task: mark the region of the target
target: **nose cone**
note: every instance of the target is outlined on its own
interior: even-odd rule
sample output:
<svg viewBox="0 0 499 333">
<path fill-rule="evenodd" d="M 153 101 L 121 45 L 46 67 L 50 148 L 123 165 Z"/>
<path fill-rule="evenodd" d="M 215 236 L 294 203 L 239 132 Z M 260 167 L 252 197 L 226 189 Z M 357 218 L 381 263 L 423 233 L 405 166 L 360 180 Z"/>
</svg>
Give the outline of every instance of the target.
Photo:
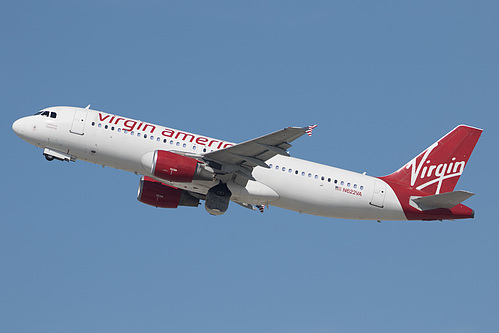
<svg viewBox="0 0 499 333">
<path fill-rule="evenodd" d="M 25 130 L 24 122 L 23 118 L 17 120 L 12 124 L 12 128 L 13 130 L 18 136 L 23 137 L 24 132 Z"/>
<path fill-rule="evenodd" d="M 12 125 L 13 131 L 22 139 L 30 143 L 35 144 L 34 141 L 38 141 L 37 134 L 37 126 L 33 122 L 32 117 L 25 117 L 15 121 Z"/>
</svg>

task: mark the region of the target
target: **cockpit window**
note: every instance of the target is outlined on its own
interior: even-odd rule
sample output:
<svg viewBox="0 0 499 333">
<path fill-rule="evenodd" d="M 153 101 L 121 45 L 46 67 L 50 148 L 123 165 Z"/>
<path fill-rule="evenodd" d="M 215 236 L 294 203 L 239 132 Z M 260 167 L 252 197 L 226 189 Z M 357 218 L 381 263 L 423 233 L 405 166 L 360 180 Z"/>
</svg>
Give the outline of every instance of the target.
<svg viewBox="0 0 499 333">
<path fill-rule="evenodd" d="M 43 111 L 40 111 L 36 113 L 35 114 L 35 115 L 39 115 L 48 117 L 53 118 L 57 118 L 57 113 L 55 112 L 45 111 L 41 110 Z"/>
</svg>

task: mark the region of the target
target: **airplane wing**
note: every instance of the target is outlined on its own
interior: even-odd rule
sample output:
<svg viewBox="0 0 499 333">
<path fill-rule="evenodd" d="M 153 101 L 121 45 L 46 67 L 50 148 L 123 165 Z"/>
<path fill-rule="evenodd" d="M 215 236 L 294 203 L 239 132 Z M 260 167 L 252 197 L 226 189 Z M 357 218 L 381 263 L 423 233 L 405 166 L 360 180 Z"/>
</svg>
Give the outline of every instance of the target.
<svg viewBox="0 0 499 333">
<path fill-rule="evenodd" d="M 203 159 L 214 162 L 219 164 L 220 173 L 236 173 L 248 179 L 253 179 L 251 172 L 254 167 L 258 166 L 270 168 L 265 162 L 276 155 L 280 155 L 289 156 L 287 149 L 291 147 L 290 143 L 305 134 L 311 135 L 311 130 L 316 126 L 310 126 L 306 127 L 289 127 L 230 147 L 204 154 Z"/>
</svg>

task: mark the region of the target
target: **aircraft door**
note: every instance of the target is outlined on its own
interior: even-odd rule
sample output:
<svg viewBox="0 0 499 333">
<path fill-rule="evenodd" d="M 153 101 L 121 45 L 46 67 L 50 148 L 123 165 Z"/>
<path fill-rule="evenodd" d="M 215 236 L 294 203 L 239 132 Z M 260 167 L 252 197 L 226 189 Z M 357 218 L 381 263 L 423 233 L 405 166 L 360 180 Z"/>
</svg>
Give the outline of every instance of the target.
<svg viewBox="0 0 499 333">
<path fill-rule="evenodd" d="M 384 207 L 384 203 L 386 191 L 386 183 L 380 180 L 376 179 L 374 183 L 374 189 L 372 198 L 370 204 L 374 206 L 382 208 Z"/>
<path fill-rule="evenodd" d="M 84 134 L 84 128 L 86 120 L 87 114 L 87 110 L 83 109 L 76 109 L 75 111 L 73 120 L 70 132 L 75 134 L 82 135 Z"/>
</svg>

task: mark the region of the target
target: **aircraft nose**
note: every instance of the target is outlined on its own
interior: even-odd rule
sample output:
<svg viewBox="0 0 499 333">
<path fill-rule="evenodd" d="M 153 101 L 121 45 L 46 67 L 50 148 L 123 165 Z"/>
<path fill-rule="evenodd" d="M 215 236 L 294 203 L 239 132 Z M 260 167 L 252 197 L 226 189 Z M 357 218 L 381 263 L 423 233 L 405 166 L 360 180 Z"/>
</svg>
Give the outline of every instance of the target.
<svg viewBox="0 0 499 333">
<path fill-rule="evenodd" d="M 32 136 L 33 135 L 33 131 L 36 129 L 36 125 L 33 125 L 31 119 L 28 117 L 24 117 L 17 120 L 12 124 L 12 128 L 13 130 L 16 134 L 17 135 L 24 140 L 26 140 Z"/>
<path fill-rule="evenodd" d="M 12 124 L 12 128 L 15 133 L 19 136 L 22 136 L 24 132 L 23 119 L 24 118 L 22 118 L 17 120 Z"/>
</svg>

